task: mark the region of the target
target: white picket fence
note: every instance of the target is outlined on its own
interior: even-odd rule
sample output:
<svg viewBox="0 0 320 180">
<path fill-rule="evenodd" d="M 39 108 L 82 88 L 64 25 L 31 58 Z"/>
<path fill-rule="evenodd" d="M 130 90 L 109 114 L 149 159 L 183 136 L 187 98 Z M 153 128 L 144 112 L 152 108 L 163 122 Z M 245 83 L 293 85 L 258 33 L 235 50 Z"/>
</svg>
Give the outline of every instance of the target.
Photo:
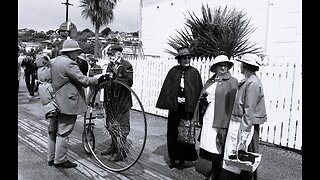
<svg viewBox="0 0 320 180">
<path fill-rule="evenodd" d="M 281 146 L 298 150 L 302 150 L 302 67 L 302 63 L 283 57 L 269 57 L 273 61 L 266 62 L 266 66 L 261 67 L 257 74 L 261 80 L 264 88 L 268 120 L 260 127 L 260 140 L 266 142 Z M 169 69 L 175 65 L 177 65 L 177 61 L 171 58 L 147 57 L 131 58 L 126 56 L 126 59 L 132 63 L 134 70 L 134 83 L 132 88 L 136 92 L 142 103 L 146 112 L 152 114 L 167 117 L 167 110 L 162 110 L 155 107 L 156 102 L 163 82 Z M 211 64 L 213 59 L 205 58 L 200 59 L 193 59 L 190 64 L 200 71 L 203 83 L 212 75 L 209 70 Z M 229 72 L 240 81 L 244 77 L 240 72 L 240 63 L 235 61 L 234 67 Z"/>
</svg>

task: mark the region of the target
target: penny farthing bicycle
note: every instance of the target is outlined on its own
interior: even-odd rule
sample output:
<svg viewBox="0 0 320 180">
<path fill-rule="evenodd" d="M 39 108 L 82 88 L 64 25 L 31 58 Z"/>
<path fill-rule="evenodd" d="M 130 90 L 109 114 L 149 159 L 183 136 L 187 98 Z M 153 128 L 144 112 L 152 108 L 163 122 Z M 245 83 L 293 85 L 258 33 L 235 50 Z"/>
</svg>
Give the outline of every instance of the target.
<svg viewBox="0 0 320 180">
<path fill-rule="evenodd" d="M 109 75 L 105 81 L 97 86 L 90 94 L 91 98 L 88 104 L 87 111 L 84 115 L 84 130 L 82 136 L 82 144 L 87 154 L 94 156 L 94 160 L 105 168 L 115 172 L 125 171 L 134 165 L 139 159 L 144 149 L 147 136 L 147 128 L 146 115 L 141 102 L 139 98 L 132 88 L 122 81 L 118 79 L 120 69 L 124 70 L 124 66 L 116 68 L 118 69 L 113 68 L 105 73 Z M 123 111 L 131 105 L 132 101 L 132 105 L 129 111 L 130 121 L 130 129 L 129 134 L 122 129 L 121 124 L 121 118 L 124 116 Z M 106 155 L 102 155 L 110 146 L 112 142 L 115 146 L 118 153 L 121 149 L 121 156 L 120 160 L 114 159 L 114 154 Z"/>
</svg>

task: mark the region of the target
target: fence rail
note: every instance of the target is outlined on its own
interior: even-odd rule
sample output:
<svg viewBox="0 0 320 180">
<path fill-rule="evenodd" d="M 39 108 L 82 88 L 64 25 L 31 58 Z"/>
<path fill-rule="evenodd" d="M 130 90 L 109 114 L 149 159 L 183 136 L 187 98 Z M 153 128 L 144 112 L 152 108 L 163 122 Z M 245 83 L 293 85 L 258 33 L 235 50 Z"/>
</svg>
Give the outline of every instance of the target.
<svg viewBox="0 0 320 180">
<path fill-rule="evenodd" d="M 266 66 L 261 67 L 257 74 L 261 80 L 264 89 L 268 120 L 260 127 L 260 140 L 266 142 L 281 146 L 298 150 L 302 150 L 302 67 L 301 63 L 287 57 L 270 57 L 271 61 L 266 63 Z M 156 102 L 166 75 L 171 67 L 178 64 L 175 59 L 171 59 L 156 57 L 126 57 L 126 59 L 132 63 L 134 70 L 134 83 L 132 87 L 139 97 L 142 102 L 146 112 L 152 114 L 167 117 L 168 111 L 159 109 L 155 107 Z M 212 75 L 209 70 L 211 64 L 213 59 L 207 58 L 196 58 L 191 61 L 191 65 L 198 69 L 202 77 L 203 83 Z M 240 63 L 236 61 L 233 67 L 229 72 L 240 81 L 244 77 L 240 72 Z"/>
</svg>

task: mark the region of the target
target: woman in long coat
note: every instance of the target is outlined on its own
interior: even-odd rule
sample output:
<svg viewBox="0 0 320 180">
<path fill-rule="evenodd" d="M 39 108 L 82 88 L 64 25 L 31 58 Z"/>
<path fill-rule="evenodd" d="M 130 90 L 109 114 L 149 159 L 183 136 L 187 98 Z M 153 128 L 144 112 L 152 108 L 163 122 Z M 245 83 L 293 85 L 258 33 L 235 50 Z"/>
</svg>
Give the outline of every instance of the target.
<svg viewBox="0 0 320 180">
<path fill-rule="evenodd" d="M 255 72 L 259 70 L 259 68 L 262 64 L 261 59 L 257 55 L 253 54 L 246 54 L 240 59 L 235 59 L 241 62 L 241 72 L 245 77 L 239 84 L 238 91 L 236 95 L 233 109 L 232 114 L 229 125 L 229 128 L 226 139 L 225 151 L 224 153 L 225 159 L 229 155 L 236 151 L 238 143 L 240 142 L 245 146 L 239 146 L 242 147 L 238 150 L 243 150 L 247 152 L 259 153 L 259 126 L 267 121 L 267 117 L 265 103 L 263 87 L 261 82 Z M 257 180 L 257 170 L 253 173 L 248 171 L 244 171 L 236 167 L 229 166 L 223 161 L 223 169 L 221 173 L 220 180 L 250 180 L 254 179 Z"/>
<path fill-rule="evenodd" d="M 171 68 L 168 73 L 166 77 L 160 92 L 156 105 L 157 108 L 169 110 L 168 116 L 167 131 L 167 142 L 168 154 L 170 161 L 169 168 L 177 167 L 178 169 L 182 169 L 185 161 L 194 161 L 198 159 L 198 155 L 194 145 L 187 145 L 177 142 L 178 128 L 180 119 L 192 119 L 193 115 L 201 90 L 203 86 L 200 74 L 198 70 L 190 65 L 191 54 L 192 55 L 186 47 L 182 47 L 177 50 L 179 54 L 174 58 L 177 59 L 179 64 Z M 179 164 L 177 166 L 175 160 L 179 160 Z"/>
<path fill-rule="evenodd" d="M 228 56 L 223 55 L 219 55 L 214 59 L 213 64 L 210 68 L 210 71 L 214 73 L 212 77 L 205 83 L 202 91 L 200 95 L 201 99 L 205 97 L 207 100 L 208 104 L 205 112 L 203 112 L 203 120 L 199 120 L 200 117 L 199 108 L 202 112 L 201 102 L 204 102 L 199 100 L 199 105 L 197 105 L 195 112 L 194 119 L 202 125 L 200 136 L 200 149 L 199 156 L 203 158 L 212 162 L 212 167 L 207 177 L 208 180 L 215 179 L 219 177 L 222 168 L 222 164 L 224 147 L 225 139 L 230 119 L 234 101 L 237 90 L 238 84 L 238 80 L 230 74 L 229 69 L 233 67 L 233 62 L 229 60 Z"/>
</svg>

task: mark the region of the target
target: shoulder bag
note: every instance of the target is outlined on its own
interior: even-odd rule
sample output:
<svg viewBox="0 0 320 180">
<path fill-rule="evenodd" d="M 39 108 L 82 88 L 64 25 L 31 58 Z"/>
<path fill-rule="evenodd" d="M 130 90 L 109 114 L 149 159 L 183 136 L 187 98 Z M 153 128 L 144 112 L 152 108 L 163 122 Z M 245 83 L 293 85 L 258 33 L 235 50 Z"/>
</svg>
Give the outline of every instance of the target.
<svg viewBox="0 0 320 180">
<path fill-rule="evenodd" d="M 178 128 L 178 136 L 177 138 L 178 142 L 182 143 L 183 144 L 194 145 L 196 143 L 195 136 L 195 121 L 192 119 L 180 119 L 180 122 Z"/>
</svg>

